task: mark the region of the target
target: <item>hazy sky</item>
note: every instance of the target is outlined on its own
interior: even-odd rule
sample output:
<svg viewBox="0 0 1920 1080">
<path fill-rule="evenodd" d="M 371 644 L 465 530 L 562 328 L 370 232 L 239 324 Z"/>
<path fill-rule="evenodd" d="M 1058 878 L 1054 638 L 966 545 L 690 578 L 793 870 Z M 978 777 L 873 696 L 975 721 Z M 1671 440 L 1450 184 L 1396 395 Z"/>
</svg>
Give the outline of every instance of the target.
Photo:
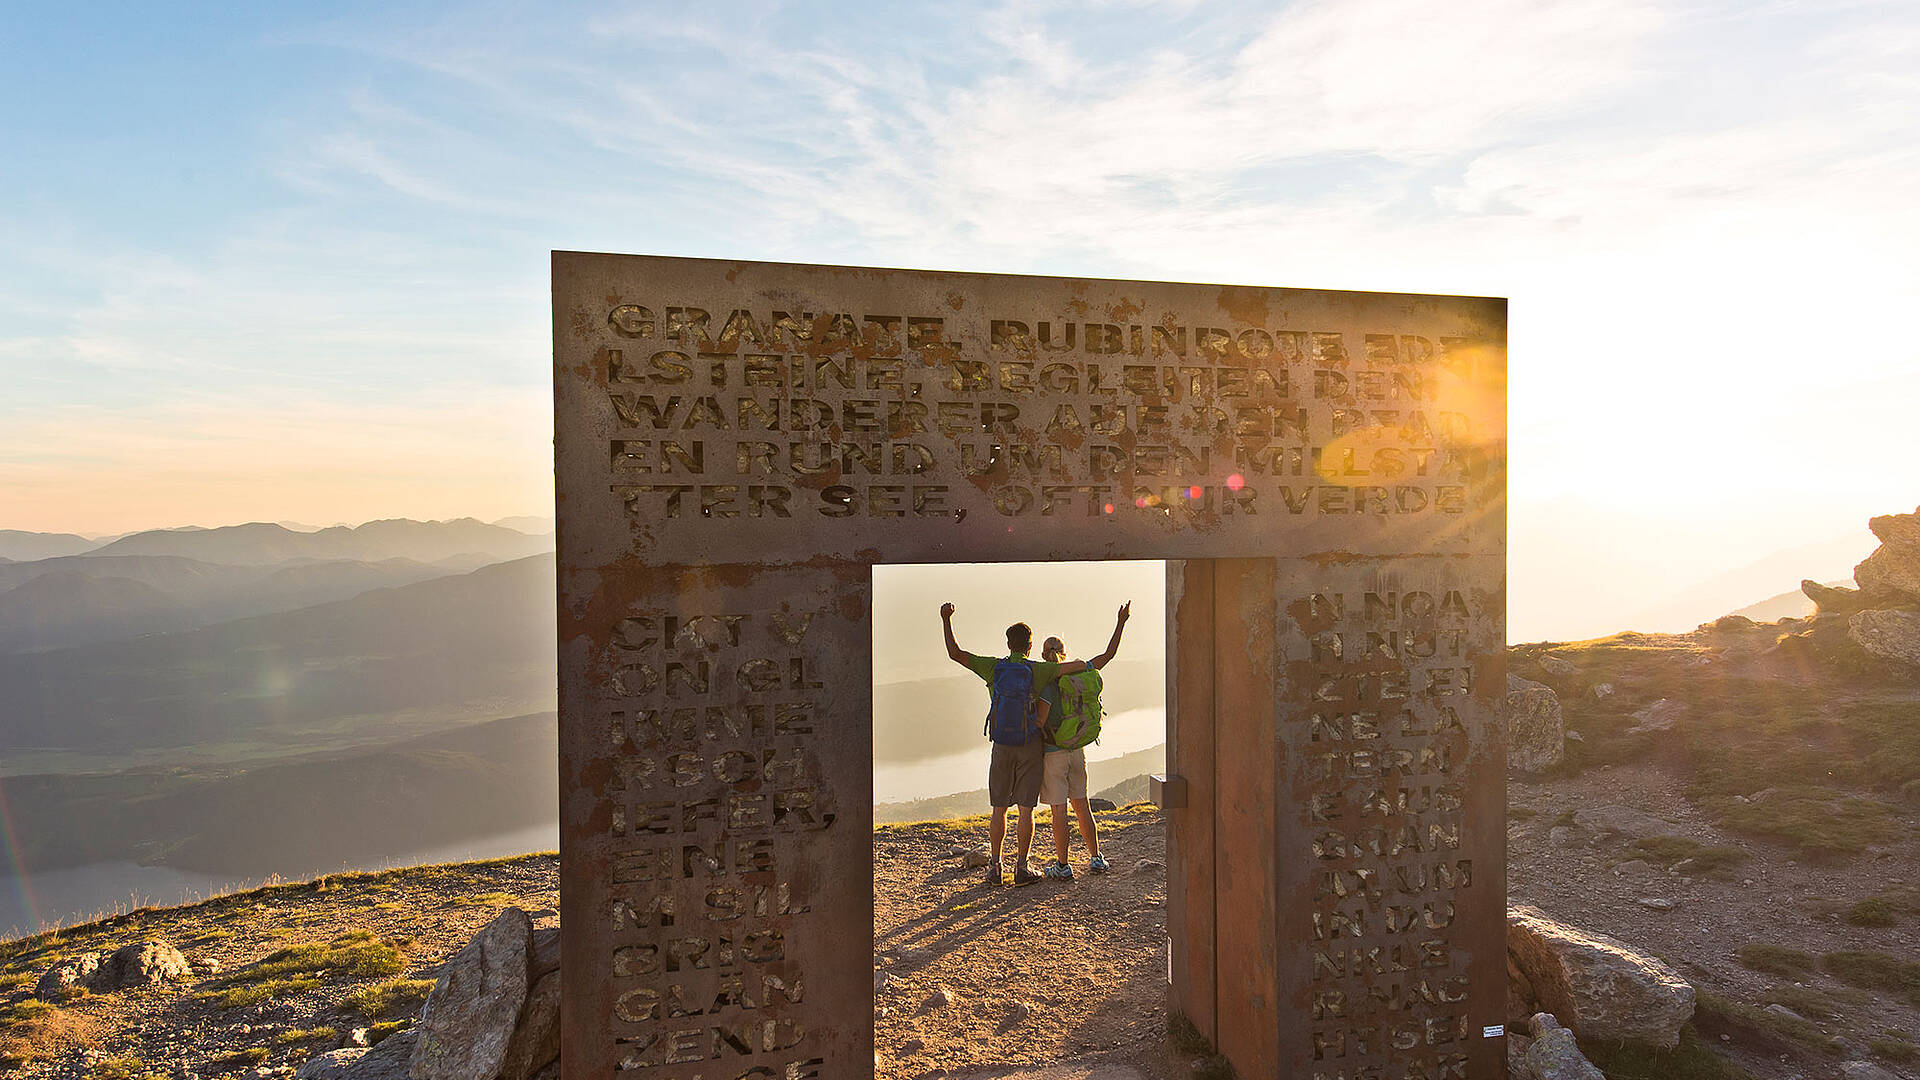
<svg viewBox="0 0 1920 1080">
<path fill-rule="evenodd" d="M 14 5 L 0 35 L 0 528 L 102 532 L 171 524 L 539 513 L 550 508 L 548 250 L 562 249 L 1510 296 L 1513 623 L 1516 638 L 1595 633 L 1685 587 L 1781 548 L 1863 533 L 1864 517 L 1920 503 L 1920 347 L 1908 324 L 1920 301 L 1920 4 L 1331 0 L 1253 5 L 1185 3 L 522 5 Z"/>
</svg>

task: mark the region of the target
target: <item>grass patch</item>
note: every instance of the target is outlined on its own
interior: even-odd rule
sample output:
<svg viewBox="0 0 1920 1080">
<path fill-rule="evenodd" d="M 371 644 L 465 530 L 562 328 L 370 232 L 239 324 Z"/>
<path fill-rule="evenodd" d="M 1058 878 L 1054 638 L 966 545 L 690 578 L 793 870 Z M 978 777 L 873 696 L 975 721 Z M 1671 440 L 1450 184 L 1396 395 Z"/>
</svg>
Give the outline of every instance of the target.
<svg viewBox="0 0 1920 1080">
<path fill-rule="evenodd" d="M 1862 989 L 1900 994 L 1913 1004 L 1920 1005 L 1920 962 L 1910 962 L 1888 954 L 1869 950 L 1827 952 L 1821 959 L 1821 968 L 1840 981 Z"/>
<path fill-rule="evenodd" d="M 1508 819 L 1514 821 L 1528 821 L 1538 816 L 1538 811 L 1527 807 L 1513 806 L 1508 808 L 1507 815 Z"/>
<path fill-rule="evenodd" d="M 1842 920 L 1851 925 L 1861 927 L 1889 927 L 1897 925 L 1899 921 L 1893 904 L 1884 898 L 1875 896 L 1861 900 L 1850 906 L 1842 915 Z"/>
<path fill-rule="evenodd" d="M 433 979 L 392 979 L 386 981 L 358 988 L 342 999 L 340 1006 L 343 1010 L 360 1015 L 370 1020 L 402 1010 L 410 1010 L 424 1002 L 435 984 Z"/>
<path fill-rule="evenodd" d="M 1725 880 L 1734 880 L 1734 870 L 1750 857 L 1743 849 L 1730 846 L 1708 846 L 1689 838 L 1673 836 L 1654 836 L 1634 839 L 1622 861 L 1636 858 L 1665 867 L 1686 863 L 1681 869 L 1683 873 Z"/>
<path fill-rule="evenodd" d="M 1552 821 L 1551 825 L 1555 827 L 1573 827 L 1576 823 L 1576 813 L 1571 808 L 1563 811 Z"/>
<path fill-rule="evenodd" d="M 151 1071 L 141 1059 L 133 1055 L 116 1055 L 97 1063 L 87 1075 L 89 1080 L 165 1080 L 162 1073 Z"/>
<path fill-rule="evenodd" d="M 226 1054 L 214 1059 L 212 1063 L 215 1068 L 226 1073 L 248 1067 L 260 1065 L 268 1059 L 270 1053 L 265 1047 L 250 1047 Z"/>
<path fill-rule="evenodd" d="M 36 984 L 38 978 L 31 972 L 21 972 L 0 976 L 0 994 L 10 994 L 19 992 L 30 988 Z"/>
<path fill-rule="evenodd" d="M 1755 943 L 1740 947 L 1736 955 L 1740 963 L 1751 970 L 1797 980 L 1814 975 L 1819 959 L 1812 953 L 1792 947 L 1767 943 Z"/>
<path fill-rule="evenodd" d="M 506 892 L 494 891 L 454 899 L 455 904 L 463 906 L 481 906 L 513 904 L 517 902 L 518 898 Z"/>
<path fill-rule="evenodd" d="M 412 1019 L 401 1019 L 376 1023 L 368 1028 L 367 1038 L 370 1045 L 378 1045 L 381 1041 L 410 1027 L 412 1023 Z"/>
<path fill-rule="evenodd" d="M 55 1011 L 58 1007 L 52 1003 L 30 998 L 10 1004 L 0 1011 L 0 1022 L 9 1025 L 28 1021 Z"/>
<path fill-rule="evenodd" d="M 1826 991 L 1809 987 L 1788 985 L 1774 987 L 1761 996 L 1762 1004 L 1779 1004 L 1803 1016 L 1825 1020 L 1834 1020 L 1865 1004 L 1866 995 L 1855 989 Z"/>
<path fill-rule="evenodd" d="M 1868 1047 L 1872 1053 L 1886 1060 L 1904 1064 L 1914 1061 L 1920 1054 L 1912 1043 L 1903 1038 L 1887 1036 L 1868 1039 Z"/>
<path fill-rule="evenodd" d="M 1727 999 L 1702 991 L 1696 997 L 1696 1017 L 1766 1038 L 1825 1054 L 1838 1055 L 1844 1050 L 1840 1042 L 1825 1033 L 1813 1022 Z"/>
<path fill-rule="evenodd" d="M 1730 797 L 1707 797 L 1702 803 L 1727 828 L 1787 844 L 1804 857 L 1858 854 L 1871 846 L 1895 842 L 1906 832 L 1899 809 L 1878 799 L 1824 787 L 1798 786 L 1778 789 L 1759 801 L 1738 802 Z"/>
<path fill-rule="evenodd" d="M 338 1029 L 329 1026 L 304 1029 L 287 1029 L 275 1034 L 273 1040 L 276 1045 L 285 1046 L 302 1044 L 335 1039 L 338 1035 Z"/>
<path fill-rule="evenodd" d="M 1637 1044 L 1595 1043 L 1581 1048 L 1610 1080 L 1752 1080 L 1751 1074 L 1713 1051 L 1700 1039 L 1690 1025 L 1682 1029 L 1679 1045 L 1672 1049 L 1661 1049 Z"/>
<path fill-rule="evenodd" d="M 227 1008 L 249 1005 L 271 998 L 289 997 L 312 990 L 326 977 L 375 978 L 397 975 L 407 966 L 402 947 L 410 942 L 403 940 L 382 940 L 369 931 L 359 930 L 338 937 L 329 942 L 295 945 L 275 951 L 257 963 L 221 979 L 202 992 L 202 997 Z"/>
<path fill-rule="evenodd" d="M 311 991 L 321 985 L 318 978 L 281 978 L 208 989 L 201 993 L 200 997 L 225 1009 L 249 1006 L 265 1001 L 289 998 Z"/>
</svg>

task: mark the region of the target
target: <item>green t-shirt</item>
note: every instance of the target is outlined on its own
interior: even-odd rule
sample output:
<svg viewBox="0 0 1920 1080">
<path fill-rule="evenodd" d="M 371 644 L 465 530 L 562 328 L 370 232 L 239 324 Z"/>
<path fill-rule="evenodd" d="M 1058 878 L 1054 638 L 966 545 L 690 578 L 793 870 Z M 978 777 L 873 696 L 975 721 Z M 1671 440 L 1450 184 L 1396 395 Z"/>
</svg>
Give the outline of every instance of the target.
<svg viewBox="0 0 1920 1080">
<path fill-rule="evenodd" d="M 1059 678 L 1061 665 L 1057 663 L 1032 660 L 1022 654 L 1009 654 L 1006 658 L 968 654 L 967 666 L 991 688 L 994 666 L 1002 659 L 1025 660 L 1033 669 L 1033 675 L 1036 692 Z"/>
</svg>

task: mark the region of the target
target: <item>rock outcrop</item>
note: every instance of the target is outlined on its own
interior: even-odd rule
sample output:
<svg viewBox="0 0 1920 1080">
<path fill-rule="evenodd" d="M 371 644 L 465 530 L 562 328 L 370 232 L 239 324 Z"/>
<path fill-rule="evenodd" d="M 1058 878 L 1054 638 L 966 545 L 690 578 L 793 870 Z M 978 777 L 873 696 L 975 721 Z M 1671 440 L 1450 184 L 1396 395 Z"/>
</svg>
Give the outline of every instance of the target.
<svg viewBox="0 0 1920 1080">
<path fill-rule="evenodd" d="M 531 921 L 523 910 L 507 907 L 445 965 L 423 1009 L 409 1075 L 415 1080 L 492 1080 L 500 1075 L 532 982 L 533 935 Z"/>
<path fill-rule="evenodd" d="M 318 1055 L 305 1063 L 296 1075 L 297 1080 L 532 1080 L 558 1080 L 560 984 L 558 928 L 534 929 L 526 912 L 509 906 L 445 963 L 416 1026 L 369 1049 L 349 1047 Z"/>
<path fill-rule="evenodd" d="M 1525 1065 L 1534 1080 L 1606 1080 L 1605 1075 L 1584 1056 L 1578 1048 L 1573 1033 L 1559 1023 L 1554 1015 L 1538 1012 L 1530 1019 L 1529 1026 L 1532 1039 L 1524 1054 Z"/>
<path fill-rule="evenodd" d="M 370 1049 L 353 1047 L 333 1051 L 315 1056 L 304 1063 L 294 1075 L 294 1080 L 406 1080 L 412 1058 L 417 1046 L 417 1031 L 407 1030 L 390 1036 Z"/>
<path fill-rule="evenodd" d="M 1848 635 L 1851 640 L 1872 655 L 1920 668 L 1920 612 L 1903 610 L 1866 610 L 1852 614 L 1848 620 Z"/>
<path fill-rule="evenodd" d="M 1551 1013 L 1582 1039 L 1636 1042 L 1669 1049 L 1678 1044 L 1680 1031 L 1694 1013 L 1695 989 L 1659 960 L 1639 954 L 1621 942 L 1601 934 L 1585 932 L 1552 919 L 1533 907 L 1517 906 L 1508 911 L 1507 953 L 1511 966 L 1523 975 L 1532 1000 L 1526 1005 L 1540 1012 Z"/>
<path fill-rule="evenodd" d="M 1817 615 L 1843 615 L 1866 609 L 1869 602 L 1866 596 L 1856 589 L 1825 585 L 1807 578 L 1800 583 L 1801 592 L 1815 604 Z"/>
<path fill-rule="evenodd" d="M 90 989 L 88 983 L 101 964 L 101 953 L 89 952 L 65 959 L 44 973 L 36 983 L 35 997 L 43 1001 L 58 1003 L 64 1001 L 78 993 Z"/>
<path fill-rule="evenodd" d="M 43 974 L 35 985 L 35 997 L 48 1002 L 62 1002 L 81 992 L 104 993 L 160 983 L 190 976 L 192 967 L 178 949 L 165 941 L 149 940 L 126 945 L 108 954 L 91 952 L 67 958 Z"/>
<path fill-rule="evenodd" d="M 1556 693 L 1546 685 L 1509 675 L 1507 689 L 1507 762 L 1509 767 L 1524 772 L 1537 772 L 1561 761 L 1565 751 L 1565 733 L 1562 707 Z"/>
<path fill-rule="evenodd" d="M 1874 607 L 1908 608 L 1920 605 L 1920 510 L 1912 514 L 1878 516 L 1870 520 L 1869 527 L 1882 545 L 1855 568 L 1854 576 L 1862 592 Z"/>
<path fill-rule="evenodd" d="M 1801 590 L 1815 603 L 1817 611 L 1801 630 L 1781 639 L 1780 645 L 1813 656 L 1855 664 L 1885 661 L 1911 668 L 1920 668 L 1920 513 L 1874 516 L 1868 524 L 1881 545 L 1854 569 L 1858 590 L 1827 586 L 1803 580 Z"/>
<path fill-rule="evenodd" d="M 191 966 L 184 956 L 172 945 L 164 941 L 150 940 L 123 946 L 104 959 L 88 981 L 89 988 L 95 992 L 106 992 L 153 984 L 191 976 Z"/>
</svg>

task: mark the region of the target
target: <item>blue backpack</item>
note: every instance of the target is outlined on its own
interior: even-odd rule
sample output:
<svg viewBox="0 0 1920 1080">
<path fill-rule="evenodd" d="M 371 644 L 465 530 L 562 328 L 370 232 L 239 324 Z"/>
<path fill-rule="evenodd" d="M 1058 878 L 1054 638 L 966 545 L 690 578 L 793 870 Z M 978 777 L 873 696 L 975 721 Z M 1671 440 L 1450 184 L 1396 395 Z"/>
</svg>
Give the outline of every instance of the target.
<svg viewBox="0 0 1920 1080">
<path fill-rule="evenodd" d="M 1035 721 L 1034 678 L 1031 665 L 1024 660 L 1002 659 L 995 663 L 990 684 L 991 703 L 982 732 L 995 744 L 1015 746 L 1025 745 L 1031 738 L 1039 738 L 1038 726 Z"/>
</svg>

